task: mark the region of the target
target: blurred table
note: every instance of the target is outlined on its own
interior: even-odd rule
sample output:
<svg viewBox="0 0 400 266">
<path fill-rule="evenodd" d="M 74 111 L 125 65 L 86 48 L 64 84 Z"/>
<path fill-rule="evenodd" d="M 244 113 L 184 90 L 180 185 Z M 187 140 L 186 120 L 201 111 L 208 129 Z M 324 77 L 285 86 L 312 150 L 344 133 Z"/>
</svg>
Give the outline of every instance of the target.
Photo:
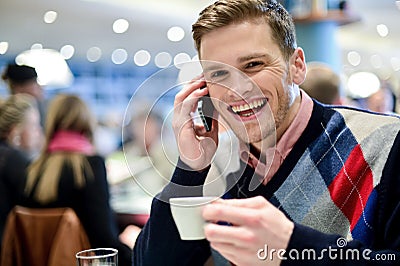
<svg viewBox="0 0 400 266">
<path fill-rule="evenodd" d="M 129 168 L 126 164 L 124 154 L 120 153 L 115 153 L 112 157 L 108 158 L 106 162 L 108 182 L 110 186 L 110 204 L 116 214 L 120 229 L 125 227 L 130 224 L 133 224 L 141 227 L 145 224 L 149 217 L 152 202 L 153 198 L 162 188 L 163 183 L 157 170 L 153 165 L 149 157 L 132 157 L 129 161 Z"/>
<path fill-rule="evenodd" d="M 111 199 L 110 203 L 113 209 L 116 214 L 117 219 L 120 229 L 125 227 L 130 224 L 136 225 L 140 227 L 143 227 L 149 217 L 152 199 L 152 197 L 143 194 L 138 192 L 138 188 L 131 181 L 126 184 L 120 184 L 117 186 L 112 186 L 110 189 Z"/>
</svg>

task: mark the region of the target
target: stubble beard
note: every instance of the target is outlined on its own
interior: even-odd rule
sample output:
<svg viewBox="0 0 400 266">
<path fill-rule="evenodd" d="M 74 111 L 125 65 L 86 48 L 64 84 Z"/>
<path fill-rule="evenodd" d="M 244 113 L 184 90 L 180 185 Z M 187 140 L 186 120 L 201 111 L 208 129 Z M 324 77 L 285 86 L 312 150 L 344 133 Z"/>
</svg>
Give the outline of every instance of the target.
<svg viewBox="0 0 400 266">
<path fill-rule="evenodd" d="M 279 127 L 283 124 L 288 114 L 289 110 L 290 104 L 292 100 L 289 93 L 283 93 L 278 96 L 278 106 L 276 114 L 273 118 L 262 116 L 259 121 L 249 123 L 245 123 L 237 127 L 237 122 L 230 123 L 230 127 L 238 138 L 242 141 L 248 144 L 253 143 L 259 143 L 266 140 L 270 143 L 271 141 L 275 141 L 276 137 L 276 132 Z M 273 115 L 273 113 L 264 110 L 265 113 L 268 112 L 267 116 Z M 231 121 L 226 117 L 224 117 L 225 121 Z M 270 122 L 274 121 L 274 124 Z"/>
</svg>

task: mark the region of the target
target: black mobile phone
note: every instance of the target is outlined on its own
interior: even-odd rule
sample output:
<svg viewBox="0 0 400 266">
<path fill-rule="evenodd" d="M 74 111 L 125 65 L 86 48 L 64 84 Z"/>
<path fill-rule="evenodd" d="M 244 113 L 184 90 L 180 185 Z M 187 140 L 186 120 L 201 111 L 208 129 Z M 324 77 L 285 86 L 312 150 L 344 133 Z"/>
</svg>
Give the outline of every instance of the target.
<svg viewBox="0 0 400 266">
<path fill-rule="evenodd" d="M 198 112 L 201 119 L 207 132 L 211 131 L 212 127 L 212 121 L 213 117 L 214 107 L 210 98 L 209 94 L 206 95 L 200 98 L 198 105 Z M 201 89 L 205 88 L 205 86 L 201 88 Z"/>
</svg>

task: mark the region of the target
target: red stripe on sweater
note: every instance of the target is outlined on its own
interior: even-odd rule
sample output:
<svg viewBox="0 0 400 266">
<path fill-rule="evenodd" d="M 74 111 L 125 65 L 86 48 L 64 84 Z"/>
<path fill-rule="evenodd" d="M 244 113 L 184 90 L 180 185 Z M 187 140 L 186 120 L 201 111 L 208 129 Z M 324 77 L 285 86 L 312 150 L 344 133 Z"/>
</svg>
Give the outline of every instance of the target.
<svg viewBox="0 0 400 266">
<path fill-rule="evenodd" d="M 351 225 L 351 229 L 352 231 L 362 214 L 363 208 L 365 208 L 368 198 L 373 188 L 373 181 L 372 172 L 363 155 L 360 145 L 356 145 L 350 154 L 344 166 L 328 188 L 333 201 L 341 210 L 348 219 Z"/>
</svg>

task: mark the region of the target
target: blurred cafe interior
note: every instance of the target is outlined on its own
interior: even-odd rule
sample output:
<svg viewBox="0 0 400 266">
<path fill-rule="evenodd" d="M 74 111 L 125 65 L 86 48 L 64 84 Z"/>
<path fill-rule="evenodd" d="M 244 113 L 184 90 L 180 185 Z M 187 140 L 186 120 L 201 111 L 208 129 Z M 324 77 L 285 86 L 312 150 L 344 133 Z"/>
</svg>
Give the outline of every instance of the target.
<svg viewBox="0 0 400 266">
<path fill-rule="evenodd" d="M 191 36 L 191 26 L 200 11 L 213 0 L 68 0 L 0 0 L 0 72 L 11 62 L 30 65 L 36 68 L 39 83 L 43 86 L 46 99 L 50 99 L 59 93 L 73 93 L 79 95 L 90 107 L 98 120 L 100 137 L 98 148 L 101 154 L 106 157 L 110 183 L 114 188 L 113 206 L 122 212 L 128 208 L 135 208 L 131 212 L 148 213 L 149 198 L 136 199 L 126 186 L 121 186 L 130 176 L 146 172 L 150 166 L 142 161 L 123 170 L 124 157 L 116 152 L 121 146 L 124 130 L 134 115 L 130 109 L 141 110 L 146 102 L 163 117 L 162 130 L 165 143 L 173 144 L 173 137 L 168 130 L 174 93 L 182 82 L 181 76 L 185 63 L 198 60 Z M 390 0 L 285 0 L 281 1 L 295 18 L 298 43 L 305 51 L 307 62 L 321 62 L 331 67 L 341 77 L 341 94 L 347 102 L 367 109 L 363 101 L 384 85 L 390 87 L 395 100 L 392 112 L 400 110 L 397 106 L 400 93 L 400 1 Z M 168 180 L 162 180 L 145 188 L 150 196 Z M 166 159 L 172 166 L 176 155 L 173 149 L 163 148 L 168 153 Z M 0 94 L 2 98 L 8 95 L 6 84 L 0 81 Z M 157 173 L 164 171 L 166 177 L 171 169 L 159 166 Z M 126 202 L 136 202 L 137 207 Z M 142 156 L 135 153 L 132 158 Z"/>
</svg>

